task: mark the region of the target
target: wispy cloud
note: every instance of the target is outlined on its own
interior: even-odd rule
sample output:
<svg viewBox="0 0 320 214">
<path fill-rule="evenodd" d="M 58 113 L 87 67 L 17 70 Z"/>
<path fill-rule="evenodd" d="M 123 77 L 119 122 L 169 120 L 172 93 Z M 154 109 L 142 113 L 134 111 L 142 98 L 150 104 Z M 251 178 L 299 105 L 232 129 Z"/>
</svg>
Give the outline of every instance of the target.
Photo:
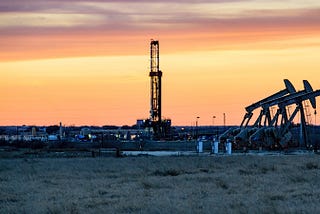
<svg viewBox="0 0 320 214">
<path fill-rule="evenodd" d="M 0 12 L 32 12 L 56 8 L 54 9 L 59 9 L 66 10 L 70 9 L 74 10 L 74 7 L 70 8 L 69 9 L 68 5 L 72 5 L 74 6 L 79 5 L 83 3 L 95 3 L 108 4 L 112 3 L 117 4 L 146 4 L 144 3 L 153 4 L 173 3 L 180 4 L 189 4 L 210 3 L 214 3 L 237 2 L 242 2 L 248 0 L 173 0 L 175 1 L 169 0 L 156 0 L 152 1 L 146 0 L 134 0 L 136 1 L 128 0 L 22 0 L 24 1 L 18 0 L 4 0 L 0 2 Z"/>
<path fill-rule="evenodd" d="M 297 0 L 284 1 L 230 0 L 221 0 L 211 1 L 207 0 L 191 1 L 175 0 L 155 1 L 139 0 L 141 1 L 117 0 L 70 0 L 66 1 L 58 0 L 6 0 L 0 2 L 0 44 L 3 50 L 1 57 L 6 59 L 11 53 L 11 58 L 17 55 L 17 51 L 24 50 L 27 57 L 32 50 L 34 55 L 45 56 L 41 53 L 45 50 L 55 53 L 47 55 L 59 55 L 59 51 L 72 55 L 78 51 L 80 55 L 87 53 L 100 55 L 114 53 L 113 47 L 119 45 L 118 51 L 120 52 L 122 47 L 121 43 L 132 43 L 138 38 L 147 38 L 151 35 L 157 35 L 164 38 L 174 40 L 178 37 L 195 41 L 200 38 L 229 37 L 228 42 L 235 42 L 240 37 L 255 35 L 261 31 L 268 40 L 268 35 L 288 36 L 288 32 L 292 34 L 301 34 L 320 31 L 320 2 L 315 0 L 306 0 L 302 2 Z M 95 46 L 101 44 L 95 48 L 106 47 L 108 51 L 86 51 L 90 45 Z M 128 50 L 122 50 L 125 54 Z"/>
</svg>

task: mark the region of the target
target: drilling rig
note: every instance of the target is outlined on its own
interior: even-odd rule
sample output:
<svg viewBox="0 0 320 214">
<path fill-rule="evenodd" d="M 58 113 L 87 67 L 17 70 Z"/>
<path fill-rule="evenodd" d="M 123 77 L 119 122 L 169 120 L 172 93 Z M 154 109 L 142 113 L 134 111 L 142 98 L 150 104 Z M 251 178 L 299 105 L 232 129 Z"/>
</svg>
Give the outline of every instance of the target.
<svg viewBox="0 0 320 214">
<path fill-rule="evenodd" d="M 157 123 L 161 122 L 161 82 L 162 72 L 159 68 L 159 42 L 157 41 L 151 41 L 150 48 L 150 70 L 151 70 L 149 74 L 151 82 L 150 81 L 151 91 L 150 97 L 151 101 L 150 116 L 150 120 L 155 123 Z"/>
<path fill-rule="evenodd" d="M 162 72 L 159 68 L 159 41 L 151 40 L 150 47 L 150 74 L 149 72 L 151 89 L 150 94 L 150 118 L 146 122 L 146 126 L 153 129 L 153 139 L 161 139 L 168 138 L 170 132 L 171 126 L 171 119 L 162 119 L 161 108 L 161 97 L 162 99 L 161 90 L 161 84 Z"/>
</svg>

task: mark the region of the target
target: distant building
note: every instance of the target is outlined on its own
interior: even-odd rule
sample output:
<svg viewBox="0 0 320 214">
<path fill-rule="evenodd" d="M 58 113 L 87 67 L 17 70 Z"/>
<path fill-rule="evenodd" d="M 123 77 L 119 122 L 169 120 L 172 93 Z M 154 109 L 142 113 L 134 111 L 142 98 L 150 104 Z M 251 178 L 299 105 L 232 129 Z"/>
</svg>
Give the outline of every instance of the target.
<svg viewBox="0 0 320 214">
<path fill-rule="evenodd" d="M 89 128 L 82 128 L 80 132 L 81 135 L 86 136 L 90 135 L 91 133 L 91 129 Z"/>
<path fill-rule="evenodd" d="M 139 119 L 138 119 L 136 123 L 137 128 L 139 129 L 143 129 L 145 125 L 145 120 Z"/>
<path fill-rule="evenodd" d="M 37 133 L 36 131 L 36 127 L 32 127 L 32 129 L 31 133 L 33 137 L 36 137 Z"/>
</svg>

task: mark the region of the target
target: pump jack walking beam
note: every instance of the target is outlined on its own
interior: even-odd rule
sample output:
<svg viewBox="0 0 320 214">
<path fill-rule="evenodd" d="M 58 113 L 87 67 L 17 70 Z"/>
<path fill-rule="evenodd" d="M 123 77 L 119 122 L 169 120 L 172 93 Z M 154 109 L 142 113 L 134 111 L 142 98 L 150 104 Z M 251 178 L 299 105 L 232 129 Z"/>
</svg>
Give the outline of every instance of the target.
<svg viewBox="0 0 320 214">
<path fill-rule="evenodd" d="M 262 105 L 262 104 L 274 99 L 282 97 L 288 94 L 295 93 L 296 91 L 294 87 L 291 82 L 288 79 L 284 79 L 285 87 L 285 89 L 281 90 L 280 91 L 257 102 L 250 105 L 245 108 L 247 112 L 246 113 L 240 126 L 246 128 L 249 122 L 252 117 L 253 113 L 252 112 L 256 109 L 263 106 Z"/>
</svg>

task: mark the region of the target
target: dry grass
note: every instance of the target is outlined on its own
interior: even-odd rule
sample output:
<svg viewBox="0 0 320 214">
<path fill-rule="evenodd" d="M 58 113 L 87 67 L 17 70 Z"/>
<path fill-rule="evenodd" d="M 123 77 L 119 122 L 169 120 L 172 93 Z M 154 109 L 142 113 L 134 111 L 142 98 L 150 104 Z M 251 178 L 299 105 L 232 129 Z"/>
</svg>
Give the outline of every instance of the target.
<svg viewBox="0 0 320 214">
<path fill-rule="evenodd" d="M 0 159 L 0 213 L 7 213 L 319 213 L 320 189 L 319 177 L 320 178 L 319 156 L 315 155 L 280 156 L 261 156 L 244 155 L 240 156 L 220 157 L 213 156 L 209 157 L 137 157 L 115 158 L 111 157 L 91 158 L 10 158 Z"/>
</svg>

